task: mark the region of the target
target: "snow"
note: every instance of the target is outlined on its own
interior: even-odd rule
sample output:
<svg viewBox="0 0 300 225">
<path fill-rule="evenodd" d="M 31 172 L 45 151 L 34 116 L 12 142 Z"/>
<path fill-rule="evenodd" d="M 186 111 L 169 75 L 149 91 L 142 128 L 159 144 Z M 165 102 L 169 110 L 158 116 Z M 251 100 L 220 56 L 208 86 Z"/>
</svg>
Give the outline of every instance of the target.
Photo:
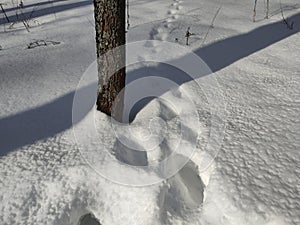
<svg viewBox="0 0 300 225">
<path fill-rule="evenodd" d="M 28 15 L 34 10 L 28 33 L 22 23 L 16 23 L 11 30 L 4 17 L 0 19 L 0 94 L 0 218 L 1 224 L 32 224 L 75 225 L 86 214 L 91 213 L 103 224 L 246 224 L 279 225 L 300 223 L 299 196 L 300 159 L 299 120 L 300 103 L 299 82 L 300 46 L 299 26 L 300 22 L 299 3 L 295 0 L 282 1 L 285 16 L 294 22 L 294 30 L 288 30 L 281 20 L 280 2 L 270 2 L 270 19 L 264 19 L 263 1 L 258 1 L 257 22 L 252 22 L 253 1 L 183 0 L 146 1 L 130 0 L 130 27 L 127 34 L 128 74 L 125 94 L 127 105 L 125 113 L 133 121 L 130 125 L 117 123 L 93 108 L 96 95 L 96 56 L 92 1 L 41 1 L 25 0 L 23 14 Z M 5 10 L 10 20 L 15 20 L 16 1 L 3 0 Z M 47 45 L 28 49 L 27 45 L 38 40 L 47 41 Z M 185 32 L 189 26 L 192 34 L 189 41 L 190 45 L 185 47 Z M 159 98 L 140 101 L 142 97 L 155 96 Z"/>
</svg>

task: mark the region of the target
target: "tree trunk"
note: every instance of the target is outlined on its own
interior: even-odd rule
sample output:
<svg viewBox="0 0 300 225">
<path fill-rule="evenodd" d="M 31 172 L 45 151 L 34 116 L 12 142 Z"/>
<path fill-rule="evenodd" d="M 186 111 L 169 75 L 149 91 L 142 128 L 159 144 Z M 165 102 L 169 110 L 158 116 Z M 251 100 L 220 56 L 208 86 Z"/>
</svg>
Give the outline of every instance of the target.
<svg viewBox="0 0 300 225">
<path fill-rule="evenodd" d="M 97 109 L 113 117 L 119 121 L 122 119 L 123 103 L 123 94 L 119 93 L 125 86 L 125 46 L 115 51 L 116 48 L 125 44 L 125 20 L 126 0 L 94 0 L 94 4 L 96 35 L 96 41 L 98 64 L 98 80 L 99 78 L 98 86 Z M 109 50 L 113 50 L 112 54 L 106 54 Z"/>
</svg>

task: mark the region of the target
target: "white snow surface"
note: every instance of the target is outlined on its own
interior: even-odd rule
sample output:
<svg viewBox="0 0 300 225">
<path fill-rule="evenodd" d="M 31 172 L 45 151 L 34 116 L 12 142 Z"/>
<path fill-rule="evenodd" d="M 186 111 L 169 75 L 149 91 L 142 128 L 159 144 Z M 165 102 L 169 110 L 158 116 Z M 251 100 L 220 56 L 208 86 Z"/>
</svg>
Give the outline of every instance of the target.
<svg viewBox="0 0 300 225">
<path fill-rule="evenodd" d="M 0 109 L 0 225 L 33 225 L 77 225 L 80 218 L 90 211 L 104 225 L 160 224 L 245 225 L 256 224 L 269 225 L 300 224 L 300 156 L 299 152 L 300 142 L 300 94 L 299 90 L 300 80 L 300 3 L 296 0 L 281 0 L 284 14 L 294 22 L 294 29 L 290 30 L 281 22 L 280 1 L 270 1 L 270 19 L 264 19 L 263 1 L 258 1 L 257 23 L 252 22 L 253 2 L 244 0 L 158 0 L 152 1 L 130 0 L 130 25 L 127 35 L 127 42 L 150 40 L 168 41 L 193 51 L 203 59 L 213 72 L 192 80 L 180 80 L 181 72 L 155 63 L 146 63 L 128 67 L 128 82 L 158 72 L 171 74 L 180 86 L 161 93 L 161 97 L 144 106 L 130 126 L 120 127 L 122 137 L 126 139 L 128 128 L 134 135 L 129 144 L 145 149 L 155 145 L 154 151 L 133 153 L 124 147 L 112 127 L 110 118 L 92 108 L 78 124 L 72 126 L 72 108 L 74 93 L 82 77 L 96 58 L 93 5 L 91 0 L 34 1 L 25 0 L 21 15 L 29 15 L 33 12 L 28 33 L 22 23 L 18 22 L 10 28 L 4 17 L 0 21 Z M 164 172 L 153 169 L 151 163 L 163 158 L 178 146 L 178 125 L 182 119 L 185 132 L 180 151 L 175 154 L 172 166 L 186 160 L 184 167 L 169 179 L 163 180 Z M 73 128 L 82 129 L 82 137 L 90 137 L 84 130 L 91 115 L 94 119 L 99 138 L 84 149 L 76 141 Z M 211 131 L 213 106 L 208 99 L 215 95 L 221 95 L 225 116 L 215 118 L 220 126 L 224 124 L 224 132 L 219 136 Z M 9 19 L 14 20 L 16 12 L 16 1 L 3 0 Z M 222 137 L 220 149 L 207 149 L 208 141 Z M 27 45 L 37 40 L 46 40 L 47 45 L 28 49 Z M 211 79 L 217 81 L 216 86 L 211 86 L 201 89 L 197 84 L 203 84 Z M 185 32 L 189 26 L 192 34 L 189 41 L 190 45 L 185 47 Z M 125 163 L 140 165 L 149 164 L 147 168 L 123 165 Z M 162 51 L 150 42 L 149 47 L 156 52 Z M 193 121 L 193 110 L 194 106 L 199 121 Z M 140 59 L 147 60 L 148 56 L 140 52 Z M 192 96 L 193 108 L 190 103 L 186 94 Z M 184 56 L 179 54 L 171 56 L 179 59 Z M 219 9 L 218 15 L 211 26 L 214 16 Z M 167 141 L 161 143 L 161 137 L 166 137 Z M 150 133 L 154 138 L 147 142 Z M 98 173 L 104 168 L 105 174 Z M 103 151 L 99 151 L 99 142 Z"/>
</svg>

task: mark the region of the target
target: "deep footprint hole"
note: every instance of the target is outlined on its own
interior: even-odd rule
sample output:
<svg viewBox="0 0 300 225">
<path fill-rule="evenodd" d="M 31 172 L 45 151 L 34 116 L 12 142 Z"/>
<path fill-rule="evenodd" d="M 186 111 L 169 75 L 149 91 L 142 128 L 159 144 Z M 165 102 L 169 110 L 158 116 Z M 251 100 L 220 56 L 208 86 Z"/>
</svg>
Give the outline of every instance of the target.
<svg viewBox="0 0 300 225">
<path fill-rule="evenodd" d="M 199 174 L 198 169 L 196 164 L 190 160 L 176 175 L 171 178 L 167 179 L 167 185 L 162 188 L 159 198 L 159 204 L 162 211 L 161 214 L 161 221 L 164 223 L 168 223 L 169 216 L 179 216 L 185 218 L 191 213 L 196 212 L 202 204 L 204 200 L 204 196 L 205 186 Z M 180 155 L 177 160 L 182 160 L 186 157 Z"/>
<path fill-rule="evenodd" d="M 83 215 L 80 219 L 78 225 L 101 225 L 101 224 L 97 218 L 91 213 L 90 213 Z"/>
<path fill-rule="evenodd" d="M 154 96 L 150 96 L 146 97 L 140 100 L 134 104 L 130 111 L 129 116 L 129 123 L 132 123 L 133 122 L 135 118 L 138 113 L 139 112 L 149 103 L 154 99 L 157 97 Z"/>
</svg>

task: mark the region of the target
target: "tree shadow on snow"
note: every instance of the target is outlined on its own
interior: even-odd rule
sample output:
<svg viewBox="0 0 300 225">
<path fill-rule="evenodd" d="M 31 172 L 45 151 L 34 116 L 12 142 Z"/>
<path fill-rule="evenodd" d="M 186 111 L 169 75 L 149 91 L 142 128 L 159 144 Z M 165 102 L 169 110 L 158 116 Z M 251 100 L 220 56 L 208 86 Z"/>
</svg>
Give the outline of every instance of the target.
<svg viewBox="0 0 300 225">
<path fill-rule="evenodd" d="M 95 83 L 78 90 L 78 94 L 84 98 L 80 109 L 76 113 L 76 118 L 72 118 L 72 108 L 75 92 L 71 92 L 44 105 L 10 116 L 0 119 L 0 157 L 9 153 L 9 152 L 26 145 L 32 144 L 37 141 L 43 139 L 53 136 L 71 127 L 75 124 L 85 117 L 85 116 L 91 109 L 95 103 L 95 99 L 90 99 L 89 96 L 93 96 L 95 91 L 97 88 L 97 84 Z"/>
<path fill-rule="evenodd" d="M 216 72 L 226 67 L 239 60 L 265 48 L 290 36 L 299 32 L 300 28 L 300 13 L 290 17 L 289 20 L 294 22 L 294 29 L 292 30 L 288 29 L 285 24 L 281 21 L 263 26 L 255 29 L 247 33 L 227 38 L 210 44 L 194 51 L 208 66 L 212 72 Z M 146 67 L 130 72 L 127 76 L 127 84 L 144 77 L 153 76 L 157 76 L 171 80 L 180 85 L 194 79 L 182 71 L 169 65 L 161 63 L 159 65 Z M 130 113 L 129 121 L 133 121 L 137 113 L 149 103 L 153 98 L 148 97 L 139 101 L 131 110 Z M 166 89 L 161 89 L 159 93 L 155 93 L 159 96 L 171 89 L 167 86 Z M 187 55 L 179 59 L 176 59 L 177 63 L 179 61 L 189 60 L 189 56 Z M 210 75 L 204 72 L 198 76 L 200 77 Z M 135 92 L 127 95 L 129 97 L 135 95 L 139 94 Z M 143 93 L 144 89 L 140 89 L 141 93 Z M 130 92 L 130 90 L 126 90 L 126 92 Z"/>
<path fill-rule="evenodd" d="M 38 3 L 31 5 L 32 9 L 28 9 L 31 7 L 25 5 L 25 7 L 21 9 L 22 13 L 20 15 L 20 11 L 17 16 L 13 11 L 13 7 L 12 9 L 4 10 L 10 14 L 12 15 L 8 15 L 9 23 L 20 21 L 23 19 L 32 19 L 43 16 L 68 10 L 70 10 L 74 8 L 86 6 L 92 4 L 92 0 L 87 0 L 85 1 L 73 2 L 73 3 L 58 5 L 52 5 L 48 6 L 45 8 L 36 8 L 36 9 L 33 7 L 37 7 L 46 5 L 42 3 Z M 4 17 L 0 19 L 0 25 L 8 23 L 7 19 Z M 55 2 L 61 2 L 64 0 L 59 0 L 55 1 L 48 2 L 46 3 L 51 4 Z M 17 8 L 16 7 L 15 11 L 19 9 Z M 8 12 L 8 11 L 12 11 L 13 12 Z"/>
<path fill-rule="evenodd" d="M 4 118 L 0 119 L 0 156 L 5 155 L 12 151 L 25 145 L 29 145 L 41 139 L 45 139 L 72 127 L 72 105 L 75 92 L 71 92 L 51 102 L 36 108 L 32 109 Z M 241 59 L 290 36 L 299 32 L 300 26 L 300 14 L 290 17 L 290 21 L 294 21 L 294 30 L 289 30 L 281 21 L 275 23 L 266 25 L 258 28 L 247 33 L 228 38 L 208 45 L 195 51 L 195 53 L 203 59 L 213 72 L 220 70 Z M 179 69 L 167 67 L 164 63 L 158 66 L 145 68 L 134 71 L 127 76 L 127 84 L 137 79 L 155 74 L 165 78 L 170 79 L 180 85 L 192 80 L 192 78 L 183 74 Z M 82 109 L 75 121 L 75 123 L 79 122 L 95 104 L 95 99 L 85 100 L 86 101 L 82 101 Z M 97 83 L 78 90 L 84 96 L 93 96 Z M 132 119 L 152 98 L 143 101 L 133 109 Z M 162 94 L 170 90 L 170 87 L 168 87 L 155 94 Z M 159 71 L 170 71 L 167 73 L 156 73 Z M 178 60 L 184 60 L 185 56 Z M 210 74 L 203 74 L 199 77 Z M 134 93 L 136 96 L 140 93 Z"/>
<path fill-rule="evenodd" d="M 51 1 L 47 0 L 49 1 L 39 2 L 30 4 L 26 4 L 21 8 L 23 9 L 29 8 L 42 6 L 54 4 L 54 3 L 68 1 L 66 0 L 55 0 Z M 10 8 L 5 8 L 5 12 L 15 11 L 19 9 L 20 9 L 20 7 L 12 7 Z"/>
</svg>

